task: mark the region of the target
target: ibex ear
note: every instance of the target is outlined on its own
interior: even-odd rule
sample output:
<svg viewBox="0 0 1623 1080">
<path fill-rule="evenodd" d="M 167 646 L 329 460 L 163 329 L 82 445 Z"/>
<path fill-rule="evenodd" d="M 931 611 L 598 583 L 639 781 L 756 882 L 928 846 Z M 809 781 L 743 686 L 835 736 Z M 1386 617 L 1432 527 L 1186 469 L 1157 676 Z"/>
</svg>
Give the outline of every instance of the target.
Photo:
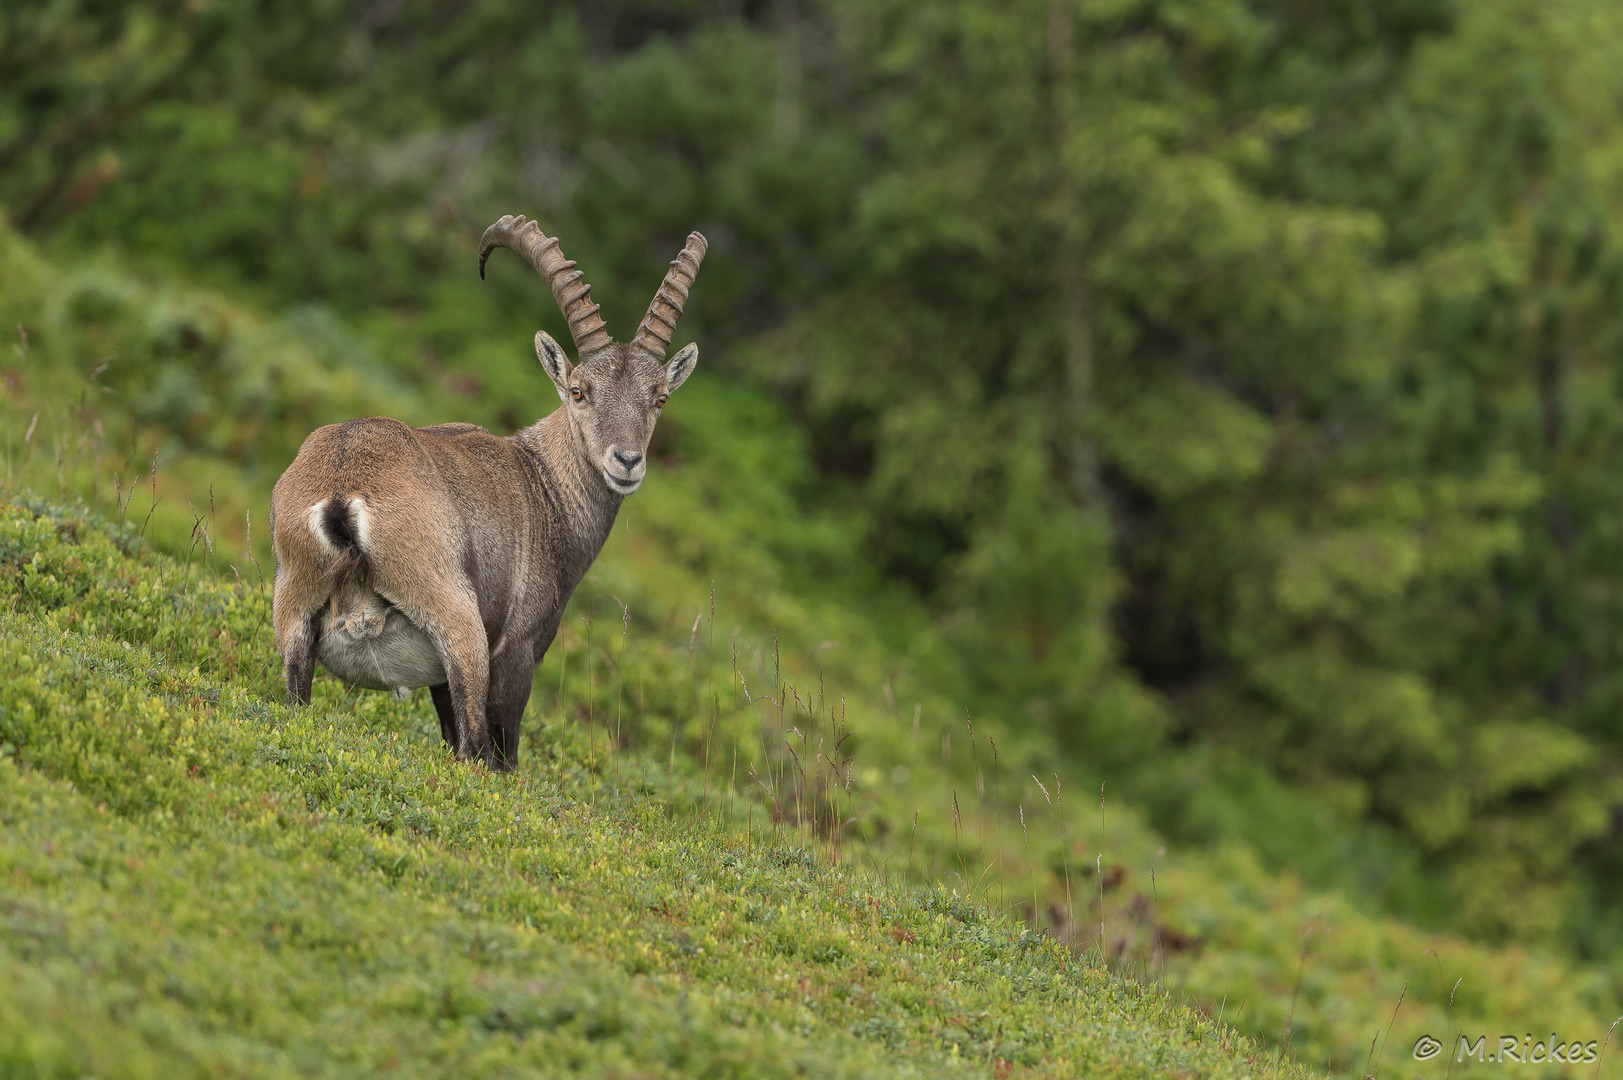
<svg viewBox="0 0 1623 1080">
<path fill-rule="evenodd" d="M 666 393 L 673 392 L 685 381 L 695 368 L 698 354 L 697 343 L 690 343 L 679 351 L 666 365 Z"/>
<path fill-rule="evenodd" d="M 536 331 L 534 342 L 537 356 L 543 368 L 555 384 L 561 400 L 568 400 L 568 379 L 572 368 L 564 352 L 554 339 L 543 331 Z"/>
</svg>

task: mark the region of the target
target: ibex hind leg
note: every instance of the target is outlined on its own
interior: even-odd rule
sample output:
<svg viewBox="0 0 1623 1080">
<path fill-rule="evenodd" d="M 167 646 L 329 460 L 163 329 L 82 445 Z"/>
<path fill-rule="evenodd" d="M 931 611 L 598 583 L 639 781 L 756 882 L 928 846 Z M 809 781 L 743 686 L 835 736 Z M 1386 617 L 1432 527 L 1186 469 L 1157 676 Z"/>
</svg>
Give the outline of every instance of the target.
<svg viewBox="0 0 1623 1080">
<path fill-rule="evenodd" d="M 430 695 L 440 722 L 440 728 L 444 742 L 454 752 L 457 745 L 457 725 L 448 682 L 430 686 Z"/>
<path fill-rule="evenodd" d="M 365 519 L 357 518 L 357 537 L 367 553 L 372 576 L 371 588 L 392 603 L 400 613 L 428 637 L 445 673 L 445 691 L 454 719 L 453 746 L 458 759 L 491 761 L 486 716 L 490 650 L 473 581 L 469 579 L 459 539 L 463 526 L 453 509 L 436 504 L 410 507 L 380 499 Z M 446 723 L 441 711 L 442 735 Z"/>
<path fill-rule="evenodd" d="M 288 706 L 309 705 L 316 665 L 317 619 L 326 601 L 327 590 L 324 583 L 307 575 L 280 573 L 276 577 L 273 622 L 277 648 L 283 659 Z"/>
<path fill-rule="evenodd" d="M 493 766 L 492 748 L 487 723 L 485 698 L 488 681 L 486 665 L 455 665 L 447 663 L 448 680 L 447 685 L 456 721 L 454 750 L 459 760 L 483 762 L 488 768 Z"/>
<path fill-rule="evenodd" d="M 291 707 L 310 705 L 316 664 L 316 635 L 312 619 L 307 621 L 301 632 L 295 632 L 286 643 L 283 654 L 287 705 Z"/>
<path fill-rule="evenodd" d="M 331 559 L 331 542 L 310 529 L 310 519 L 319 515 L 307 511 L 302 514 L 274 514 L 272 534 L 276 558 L 274 577 L 272 619 L 276 647 L 283 660 L 288 705 L 301 706 L 310 702 L 316 663 L 315 651 L 318 635 L 317 619 L 327 603 L 333 586 L 322 571 Z M 310 508 L 317 511 L 320 503 Z"/>
<path fill-rule="evenodd" d="M 403 596 L 397 599 L 397 606 L 428 635 L 440 657 L 448 681 L 430 690 L 441 718 L 441 729 L 459 759 L 491 762 L 491 750 L 486 721 L 486 702 L 489 683 L 489 662 L 487 641 L 473 597 L 441 593 L 426 603 L 415 603 Z M 448 699 L 452 722 L 448 727 L 442 699 Z"/>
</svg>

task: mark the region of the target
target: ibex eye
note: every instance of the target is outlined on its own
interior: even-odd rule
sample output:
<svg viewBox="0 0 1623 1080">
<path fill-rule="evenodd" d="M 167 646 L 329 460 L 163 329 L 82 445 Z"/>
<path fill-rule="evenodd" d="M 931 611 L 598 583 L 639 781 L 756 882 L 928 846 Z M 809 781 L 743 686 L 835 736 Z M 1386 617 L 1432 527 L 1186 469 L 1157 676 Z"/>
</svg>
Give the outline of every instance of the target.
<svg viewBox="0 0 1623 1080">
<path fill-rule="evenodd" d="M 584 395 L 579 387 L 571 387 L 570 393 L 573 400 L 578 402 L 584 399 Z"/>
<path fill-rule="evenodd" d="M 668 394 L 661 394 L 656 401 L 657 406 L 662 408 L 666 403 L 668 399 Z"/>
</svg>

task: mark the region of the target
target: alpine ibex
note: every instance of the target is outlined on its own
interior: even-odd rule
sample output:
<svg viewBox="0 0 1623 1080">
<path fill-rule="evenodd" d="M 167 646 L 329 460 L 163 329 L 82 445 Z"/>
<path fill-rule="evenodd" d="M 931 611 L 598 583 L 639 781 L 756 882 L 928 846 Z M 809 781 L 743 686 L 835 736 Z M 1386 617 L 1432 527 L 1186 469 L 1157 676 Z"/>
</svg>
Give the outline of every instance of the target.
<svg viewBox="0 0 1623 1080">
<path fill-rule="evenodd" d="M 522 216 L 504 216 L 483 233 L 479 274 L 496 246 L 514 249 L 546 279 L 569 325 L 580 362 L 574 366 L 549 334 L 535 333 L 537 359 L 556 387 L 563 405 L 539 422 L 504 439 L 472 424 L 454 423 L 415 429 L 393 419 L 369 418 L 323 427 L 310 435 L 272 493 L 271 528 L 276 561 L 272 618 L 290 705 L 309 703 L 316 659 L 346 683 L 403 694 L 428 685 L 445 737 L 459 758 L 506 768 L 516 763 L 521 720 L 536 668 L 556 635 L 564 606 L 608 537 L 623 498 L 638 489 L 645 475 L 647 445 L 663 406 L 696 366 L 697 346 L 690 343 L 666 363 L 665 355 L 708 243 L 695 231 L 668 272 L 630 344 L 612 340 L 581 276 L 553 239 Z"/>
</svg>

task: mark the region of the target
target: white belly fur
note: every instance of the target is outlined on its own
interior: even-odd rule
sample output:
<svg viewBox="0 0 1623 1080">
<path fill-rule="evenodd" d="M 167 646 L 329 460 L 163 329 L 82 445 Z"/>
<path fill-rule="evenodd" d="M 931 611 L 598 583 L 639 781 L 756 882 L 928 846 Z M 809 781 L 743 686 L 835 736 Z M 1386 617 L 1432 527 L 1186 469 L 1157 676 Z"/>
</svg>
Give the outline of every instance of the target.
<svg viewBox="0 0 1623 1080">
<path fill-rule="evenodd" d="M 371 636 L 358 636 L 336 630 L 321 634 L 316 651 L 320 662 L 335 676 L 347 683 L 369 689 L 394 691 L 398 694 L 420 687 L 438 685 L 447 679 L 442 661 L 428 636 L 396 608 L 389 607 L 381 632 Z"/>
</svg>

